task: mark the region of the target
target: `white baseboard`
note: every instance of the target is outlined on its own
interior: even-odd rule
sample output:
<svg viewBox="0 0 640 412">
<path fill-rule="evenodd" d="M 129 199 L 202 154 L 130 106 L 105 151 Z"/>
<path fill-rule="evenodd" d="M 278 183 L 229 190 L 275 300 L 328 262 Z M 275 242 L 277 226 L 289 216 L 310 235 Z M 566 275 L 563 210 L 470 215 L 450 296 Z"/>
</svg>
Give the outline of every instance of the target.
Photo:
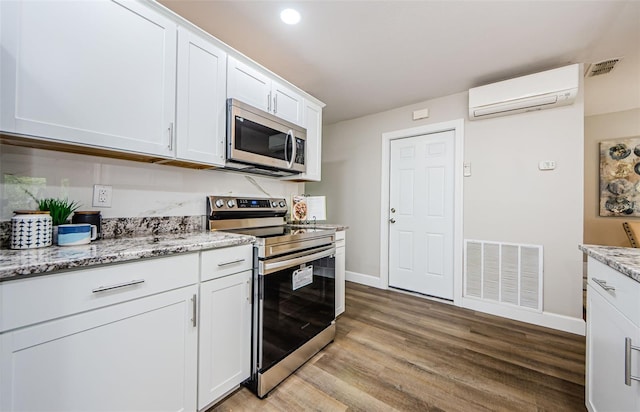
<svg viewBox="0 0 640 412">
<path fill-rule="evenodd" d="M 378 277 L 359 273 L 350 271 L 346 271 L 345 276 L 346 280 L 357 283 L 372 287 L 384 289 L 381 285 L 381 279 Z"/>
<path fill-rule="evenodd" d="M 528 323 L 563 331 L 583 336 L 585 336 L 586 328 L 586 322 L 581 318 L 577 318 L 546 312 L 533 312 L 516 308 L 504 307 L 498 304 L 493 304 L 463 297 L 462 300 L 462 307 L 469 309 Z"/>
</svg>

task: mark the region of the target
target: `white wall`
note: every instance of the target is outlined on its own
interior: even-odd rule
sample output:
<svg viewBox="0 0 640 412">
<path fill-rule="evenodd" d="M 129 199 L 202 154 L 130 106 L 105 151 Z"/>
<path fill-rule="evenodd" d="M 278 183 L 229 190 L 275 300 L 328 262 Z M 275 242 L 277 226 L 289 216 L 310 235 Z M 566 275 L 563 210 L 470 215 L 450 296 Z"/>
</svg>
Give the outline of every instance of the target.
<svg viewBox="0 0 640 412">
<path fill-rule="evenodd" d="M 323 182 L 307 184 L 306 193 L 327 195 L 328 220 L 350 226 L 346 260 L 347 271 L 379 277 L 380 218 L 381 135 L 386 132 L 457 119 L 465 119 L 465 162 L 471 162 L 472 176 L 464 179 L 464 238 L 534 244 L 541 244 L 544 248 L 544 311 L 576 318 L 582 318 L 582 255 L 576 247 L 582 242 L 583 164 L 583 98 L 581 93 L 574 105 L 549 110 L 471 122 L 467 121 L 467 92 L 464 92 L 325 127 L 323 139 Z M 557 170 L 542 172 L 537 169 L 539 160 L 556 160 Z M 430 108 L 430 119 L 412 121 L 412 110 Z"/>
<path fill-rule="evenodd" d="M 38 197 L 62 197 L 81 202 L 83 210 L 101 210 L 103 217 L 186 216 L 206 215 L 205 196 L 215 194 L 219 195 L 230 194 L 241 196 L 282 196 L 289 199 L 292 194 L 303 193 L 305 184 L 287 182 L 272 178 L 220 171 L 197 170 L 168 166 L 34 149 L 0 145 L 0 202 L 0 220 L 9 220 L 17 208 L 27 209 L 34 208 L 35 204 L 20 188 L 8 185 L 8 175 L 44 178 L 47 182 L 42 188 L 25 186 L 27 190 L 38 191 Z M 111 208 L 96 208 L 91 206 L 94 183 L 113 186 L 113 202 Z"/>
</svg>

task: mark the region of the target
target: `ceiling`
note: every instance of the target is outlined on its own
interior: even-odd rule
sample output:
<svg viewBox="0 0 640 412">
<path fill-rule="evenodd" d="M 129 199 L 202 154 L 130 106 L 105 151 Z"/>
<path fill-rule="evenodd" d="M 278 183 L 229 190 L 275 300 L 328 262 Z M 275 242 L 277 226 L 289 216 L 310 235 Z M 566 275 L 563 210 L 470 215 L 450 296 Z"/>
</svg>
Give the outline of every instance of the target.
<svg viewBox="0 0 640 412">
<path fill-rule="evenodd" d="M 166 6 L 224 42 L 326 103 L 324 122 L 329 124 L 468 90 L 472 87 L 574 63 L 592 63 L 615 57 L 625 57 L 610 74 L 586 79 L 585 115 L 640 108 L 640 1 L 583 0 L 563 1 L 486 1 L 480 0 L 450 1 L 283 1 L 159 0 Z M 302 21 L 296 26 L 286 25 L 279 20 L 280 10 L 293 6 L 302 14 Z"/>
</svg>

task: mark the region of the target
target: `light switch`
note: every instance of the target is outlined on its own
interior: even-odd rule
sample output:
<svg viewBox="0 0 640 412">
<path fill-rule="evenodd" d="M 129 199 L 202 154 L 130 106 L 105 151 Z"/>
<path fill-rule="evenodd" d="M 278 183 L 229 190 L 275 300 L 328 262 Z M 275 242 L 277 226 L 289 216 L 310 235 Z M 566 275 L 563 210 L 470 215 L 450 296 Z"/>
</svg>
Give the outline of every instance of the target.
<svg viewBox="0 0 640 412">
<path fill-rule="evenodd" d="M 538 166 L 540 171 L 553 170 L 556 168 L 556 162 L 552 160 L 542 160 L 544 161 L 540 161 Z"/>
<path fill-rule="evenodd" d="M 463 175 L 464 177 L 468 177 L 471 176 L 471 166 L 470 162 L 465 162 L 463 165 Z"/>
</svg>

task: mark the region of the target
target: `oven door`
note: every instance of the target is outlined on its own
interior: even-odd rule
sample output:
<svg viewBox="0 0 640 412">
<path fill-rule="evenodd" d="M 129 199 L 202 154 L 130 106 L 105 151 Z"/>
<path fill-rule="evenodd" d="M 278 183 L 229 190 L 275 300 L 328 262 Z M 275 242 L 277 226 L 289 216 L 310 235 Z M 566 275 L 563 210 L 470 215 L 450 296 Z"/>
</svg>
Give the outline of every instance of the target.
<svg viewBox="0 0 640 412">
<path fill-rule="evenodd" d="M 329 326 L 335 317 L 335 244 L 296 254 L 264 261 L 258 274 L 259 300 L 258 310 L 259 330 L 257 368 L 262 373 L 284 358 Z"/>
</svg>

